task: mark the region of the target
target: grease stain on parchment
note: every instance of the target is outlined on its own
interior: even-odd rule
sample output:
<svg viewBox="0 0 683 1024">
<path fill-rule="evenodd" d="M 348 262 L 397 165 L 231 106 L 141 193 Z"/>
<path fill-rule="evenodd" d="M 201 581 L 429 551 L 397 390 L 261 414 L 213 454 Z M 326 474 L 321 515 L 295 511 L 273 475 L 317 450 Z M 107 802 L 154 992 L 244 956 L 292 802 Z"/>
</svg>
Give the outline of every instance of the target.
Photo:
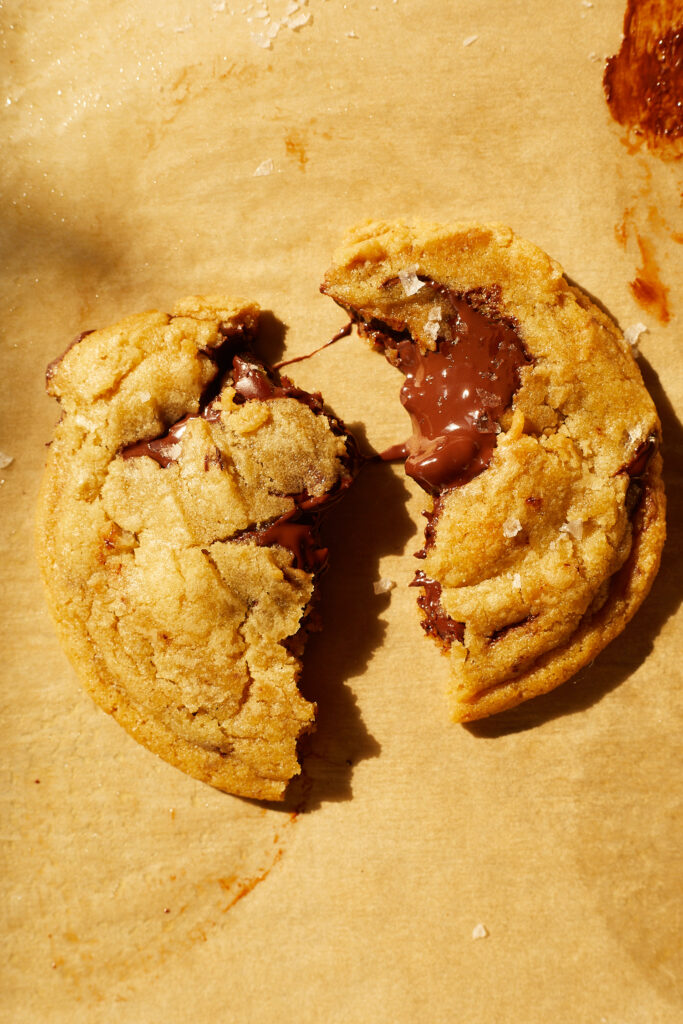
<svg viewBox="0 0 683 1024">
<path fill-rule="evenodd" d="M 193 825 L 192 808 L 171 808 L 163 832 L 134 847 L 119 844 L 109 849 L 98 890 L 74 878 L 72 889 L 61 894 L 65 904 L 56 915 L 55 925 L 47 936 L 47 964 L 55 984 L 77 1002 L 98 1003 L 112 999 L 115 992 L 131 991 L 154 975 L 162 965 L 166 966 L 228 925 L 228 912 L 266 881 L 287 850 L 300 811 L 282 812 L 244 801 L 235 801 L 216 828 L 222 837 L 204 835 L 206 824 L 201 813 Z"/>
<path fill-rule="evenodd" d="M 587 892 L 593 894 L 596 909 L 616 943 L 628 954 L 635 968 L 661 996 L 677 1006 L 680 996 L 678 985 L 683 973 L 683 951 L 680 940 L 683 882 L 683 865 L 679 850 L 683 821 L 675 780 L 680 777 L 681 757 L 677 729 L 669 727 L 660 729 L 651 719 L 644 735 L 638 736 L 637 759 L 633 755 L 633 734 L 630 730 L 614 731 L 582 752 L 583 776 L 578 782 L 574 810 L 575 821 L 568 823 L 580 876 Z M 671 787 L 652 789 L 651 779 L 671 779 Z"/>
<path fill-rule="evenodd" d="M 670 322 L 675 312 L 674 305 L 675 295 L 669 282 L 677 278 L 680 256 L 677 247 L 683 240 L 683 223 L 680 217 L 680 204 L 672 199 L 671 165 L 653 166 L 657 162 L 639 155 L 628 171 L 632 182 L 630 200 L 626 206 L 620 222 L 615 227 L 615 238 L 624 251 L 630 254 L 634 262 L 633 275 L 628 283 L 629 290 L 637 303 L 649 316 L 664 325 Z"/>
</svg>

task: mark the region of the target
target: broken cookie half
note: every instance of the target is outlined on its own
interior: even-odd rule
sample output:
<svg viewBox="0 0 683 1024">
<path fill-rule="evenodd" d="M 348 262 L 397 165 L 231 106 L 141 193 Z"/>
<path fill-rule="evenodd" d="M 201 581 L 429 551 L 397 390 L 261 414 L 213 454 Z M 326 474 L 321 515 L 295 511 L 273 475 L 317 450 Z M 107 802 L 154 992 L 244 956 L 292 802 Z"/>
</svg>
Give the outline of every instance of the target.
<svg viewBox="0 0 683 1024">
<path fill-rule="evenodd" d="M 302 391 L 261 363 L 252 352 L 259 312 L 256 306 L 213 297 L 193 297 L 177 304 L 172 314 L 153 312 L 131 317 L 110 328 L 80 335 L 64 355 L 48 367 L 48 391 L 59 400 L 63 413 L 49 450 L 38 509 L 37 548 L 44 582 L 62 641 L 89 693 L 140 743 L 192 776 L 231 793 L 262 799 L 281 799 L 288 781 L 299 772 L 296 740 L 313 727 L 315 708 L 297 689 L 301 655 L 317 580 L 327 560 L 317 532 L 320 515 L 351 483 L 357 463 L 354 443 L 341 424 L 324 411 L 322 397 Z"/>
<path fill-rule="evenodd" d="M 539 249 L 501 225 L 369 223 L 350 234 L 321 288 L 347 311 L 363 336 L 406 376 L 400 398 L 411 418 L 414 433 L 392 453 L 406 458 L 406 470 L 432 497 L 420 569 L 415 578 L 424 627 L 450 655 L 452 715 L 458 722 L 482 718 L 555 688 L 594 658 L 624 627 L 646 596 L 656 574 L 665 537 L 665 500 L 661 474 L 660 423 L 629 347 L 613 322 L 581 291 L 568 282 L 558 264 Z"/>
</svg>

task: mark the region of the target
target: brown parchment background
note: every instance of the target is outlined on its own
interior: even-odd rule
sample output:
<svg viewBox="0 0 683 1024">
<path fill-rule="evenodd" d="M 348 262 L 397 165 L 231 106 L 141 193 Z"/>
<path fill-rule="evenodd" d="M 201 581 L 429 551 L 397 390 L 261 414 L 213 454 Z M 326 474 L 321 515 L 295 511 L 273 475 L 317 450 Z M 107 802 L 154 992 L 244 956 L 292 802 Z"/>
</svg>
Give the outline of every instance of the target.
<svg viewBox="0 0 683 1024">
<path fill-rule="evenodd" d="M 681 505 L 683 366 L 681 359 L 681 165 L 625 144 L 601 94 L 602 60 L 620 46 L 623 0 L 559 1 L 308 0 L 309 23 L 281 31 L 268 50 L 256 45 L 248 0 L 153 3 L 149 0 L 8 0 L 1 9 L 3 242 L 0 449 L 15 459 L 1 474 L 3 935 L 1 1020 L 5 1022 L 313 1022 L 651 1024 L 681 1021 L 680 845 Z M 324 342 L 345 318 L 317 289 L 342 232 L 359 219 L 399 217 L 501 220 L 543 247 L 624 326 L 644 321 L 641 365 L 664 422 L 671 534 L 653 593 L 627 632 L 573 683 L 512 713 L 470 728 L 449 725 L 445 702 L 446 662 L 422 635 L 409 582 L 420 543 L 422 496 L 398 467 L 370 467 L 327 523 L 333 565 L 324 582 L 325 633 L 312 639 L 302 688 L 320 703 L 319 729 L 286 807 L 275 808 L 222 795 L 176 771 L 136 745 L 84 695 L 54 636 L 32 557 L 32 514 L 45 452 L 58 409 L 43 393 L 43 368 L 77 333 L 194 292 L 220 291 L 254 300 L 273 313 L 268 346 L 299 355 Z M 380 448 L 406 434 L 396 372 L 351 337 L 290 370 L 301 386 L 322 389 L 334 410 Z M 638 305 L 629 285 L 642 270 L 665 286 L 670 319 Z M 390 597 L 375 597 L 371 585 L 381 575 L 397 580 Z M 649 244 L 651 266 L 643 267 L 637 236 Z M 267 159 L 273 173 L 253 173 Z M 471 938 L 480 922 L 489 937 Z"/>
</svg>

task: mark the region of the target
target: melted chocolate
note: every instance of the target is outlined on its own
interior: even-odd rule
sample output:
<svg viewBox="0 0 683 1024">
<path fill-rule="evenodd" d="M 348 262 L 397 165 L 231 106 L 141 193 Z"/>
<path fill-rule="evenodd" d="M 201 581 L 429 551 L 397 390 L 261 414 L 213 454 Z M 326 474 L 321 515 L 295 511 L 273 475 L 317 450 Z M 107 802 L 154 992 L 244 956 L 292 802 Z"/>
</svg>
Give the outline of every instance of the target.
<svg viewBox="0 0 683 1024">
<path fill-rule="evenodd" d="M 424 617 L 421 624 L 426 633 L 435 635 L 441 639 L 448 648 L 455 641 L 461 642 L 464 635 L 464 624 L 456 621 L 445 612 L 441 604 L 441 598 L 442 588 L 440 583 L 429 578 L 421 570 L 415 573 L 415 577 L 410 586 L 420 586 L 424 591 L 418 598 L 417 602 L 423 613 Z"/>
<path fill-rule="evenodd" d="M 307 405 L 316 414 L 323 410 L 322 396 L 318 393 L 310 393 L 298 388 L 285 376 L 280 377 L 278 383 L 273 379 L 264 365 L 254 361 L 253 357 L 247 358 L 238 354 L 233 360 L 232 369 L 226 381 L 235 388 L 235 400 L 237 404 L 250 400 L 259 400 L 263 401 L 274 398 L 291 397 Z"/>
<path fill-rule="evenodd" d="M 317 536 L 318 517 L 304 517 L 298 520 L 299 510 L 295 510 L 281 517 L 268 526 L 244 533 L 241 538 L 254 540 L 257 545 L 262 546 L 278 545 L 292 552 L 294 566 L 298 569 L 311 573 L 320 574 L 327 566 L 328 549 L 320 546 Z"/>
<path fill-rule="evenodd" d="M 491 317 L 493 288 L 487 294 L 459 295 L 429 279 L 421 277 L 425 285 L 437 294 L 441 311 L 436 351 L 422 352 L 406 328 L 395 328 L 376 320 L 360 324 L 360 330 L 383 348 L 387 358 L 407 376 L 401 391 L 401 401 L 412 419 L 413 435 L 406 443 L 406 472 L 430 493 L 436 494 L 449 487 L 467 482 L 486 468 L 493 453 L 501 415 L 509 405 L 519 383 L 519 369 L 529 361 L 511 319 Z M 402 446 L 394 446 L 381 456 L 388 459 L 402 456 Z"/>
<path fill-rule="evenodd" d="M 328 341 L 311 352 L 301 356 L 283 360 L 273 366 L 273 370 L 279 370 L 284 367 L 299 362 L 307 360 L 337 342 L 350 335 L 352 327 L 350 322 L 343 327 Z"/>
<path fill-rule="evenodd" d="M 683 10 L 671 0 L 628 0 L 624 21 L 623 40 L 618 54 L 608 59 L 604 73 L 603 84 L 610 112 L 617 122 L 632 130 L 654 149 L 673 146 L 683 138 Z"/>
</svg>

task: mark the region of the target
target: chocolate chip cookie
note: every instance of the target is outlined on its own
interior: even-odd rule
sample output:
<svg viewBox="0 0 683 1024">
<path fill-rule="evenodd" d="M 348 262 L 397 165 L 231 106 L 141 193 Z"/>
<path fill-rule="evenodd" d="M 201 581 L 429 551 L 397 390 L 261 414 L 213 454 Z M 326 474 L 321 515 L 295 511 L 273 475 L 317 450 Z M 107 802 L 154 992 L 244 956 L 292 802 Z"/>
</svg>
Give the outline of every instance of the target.
<svg viewBox="0 0 683 1024">
<path fill-rule="evenodd" d="M 340 423 L 324 411 L 322 397 L 301 391 L 262 364 L 253 353 L 259 313 L 257 306 L 213 297 L 193 297 L 178 303 L 172 314 L 153 312 L 133 316 L 112 327 L 80 335 L 63 356 L 48 367 L 47 390 L 60 401 L 62 415 L 50 447 L 39 503 L 36 542 L 45 586 L 62 641 L 89 693 L 140 743 L 189 774 L 226 791 L 255 798 L 281 799 L 288 780 L 299 771 L 296 740 L 313 726 L 315 707 L 297 690 L 301 652 L 317 578 L 327 559 L 316 529 L 321 514 L 352 482 L 356 449 Z"/>
<path fill-rule="evenodd" d="M 451 668 L 450 698 L 454 720 L 469 721 L 496 713 L 558 686 L 595 657 L 622 630 L 646 596 L 656 574 L 665 537 L 665 500 L 661 474 L 660 423 L 629 347 L 612 320 L 564 276 L 558 264 L 538 248 L 500 225 L 371 223 L 354 230 L 338 254 L 321 288 L 346 310 L 364 337 L 405 375 L 400 398 L 414 426 L 411 438 L 392 452 L 406 457 L 406 470 L 431 496 L 421 567 L 415 578 L 424 629 L 448 652 Z"/>
</svg>

